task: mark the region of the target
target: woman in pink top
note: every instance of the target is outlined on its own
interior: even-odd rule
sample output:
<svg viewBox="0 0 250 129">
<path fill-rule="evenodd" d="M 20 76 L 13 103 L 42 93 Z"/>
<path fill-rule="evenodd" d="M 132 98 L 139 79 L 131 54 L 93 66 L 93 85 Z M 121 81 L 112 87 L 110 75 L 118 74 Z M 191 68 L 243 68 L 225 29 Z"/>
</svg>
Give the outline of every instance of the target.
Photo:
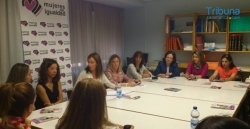
<svg viewBox="0 0 250 129">
<path fill-rule="evenodd" d="M 204 56 L 203 52 L 199 51 L 195 51 L 194 53 L 193 51 L 192 58 L 193 58 L 191 62 L 189 62 L 187 67 L 185 77 L 188 79 L 192 79 L 205 78 L 208 70 L 208 65 L 205 60 L 204 57 Z"/>
<path fill-rule="evenodd" d="M 223 82 L 226 81 L 231 81 L 235 80 L 236 77 L 238 72 L 237 67 L 234 65 L 233 60 L 231 56 L 227 54 L 224 54 L 221 58 L 221 62 L 219 67 L 215 70 L 214 74 L 209 78 L 209 81 L 212 81 L 217 77 L 218 73 L 220 77 L 219 81 Z"/>
<path fill-rule="evenodd" d="M 110 58 L 108 63 L 107 66 L 107 67 L 104 73 L 105 73 L 106 77 L 108 78 L 110 82 L 116 85 L 117 85 L 119 81 L 121 84 L 121 86 L 135 86 L 137 81 L 139 83 L 142 81 L 138 80 L 136 80 L 129 78 L 125 73 L 124 75 L 123 69 L 122 71 L 120 64 L 121 66 L 121 60 L 119 56 L 115 54 L 113 54 Z"/>
</svg>

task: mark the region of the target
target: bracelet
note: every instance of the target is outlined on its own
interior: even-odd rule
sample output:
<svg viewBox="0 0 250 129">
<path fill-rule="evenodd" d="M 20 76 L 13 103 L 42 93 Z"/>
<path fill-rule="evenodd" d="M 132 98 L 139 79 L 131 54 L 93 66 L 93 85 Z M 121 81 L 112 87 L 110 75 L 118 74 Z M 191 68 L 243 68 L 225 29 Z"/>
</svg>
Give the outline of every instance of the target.
<svg viewBox="0 0 250 129">
<path fill-rule="evenodd" d="M 129 83 L 126 83 L 126 88 L 128 84 Z"/>
</svg>

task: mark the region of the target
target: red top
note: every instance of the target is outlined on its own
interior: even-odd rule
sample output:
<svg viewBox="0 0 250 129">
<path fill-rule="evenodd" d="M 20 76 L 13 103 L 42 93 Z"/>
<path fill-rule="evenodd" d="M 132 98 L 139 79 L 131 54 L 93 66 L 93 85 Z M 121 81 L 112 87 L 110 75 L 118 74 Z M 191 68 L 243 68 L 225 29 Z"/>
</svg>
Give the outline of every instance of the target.
<svg viewBox="0 0 250 129">
<path fill-rule="evenodd" d="M 234 67 L 231 69 L 226 73 L 225 69 L 223 67 L 219 66 L 216 70 L 218 71 L 220 78 L 228 78 L 234 73 L 238 74 L 236 73 L 238 73 L 238 69 L 235 67 Z"/>
</svg>

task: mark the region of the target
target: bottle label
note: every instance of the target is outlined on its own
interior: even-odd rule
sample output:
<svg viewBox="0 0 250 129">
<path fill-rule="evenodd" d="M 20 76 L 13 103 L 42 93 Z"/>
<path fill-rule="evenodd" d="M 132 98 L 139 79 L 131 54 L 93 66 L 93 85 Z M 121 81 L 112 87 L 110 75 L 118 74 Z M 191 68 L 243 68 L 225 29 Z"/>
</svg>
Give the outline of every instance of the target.
<svg viewBox="0 0 250 129">
<path fill-rule="evenodd" d="M 118 97 L 122 97 L 122 90 L 121 89 L 117 89 L 117 95 Z"/>
</svg>

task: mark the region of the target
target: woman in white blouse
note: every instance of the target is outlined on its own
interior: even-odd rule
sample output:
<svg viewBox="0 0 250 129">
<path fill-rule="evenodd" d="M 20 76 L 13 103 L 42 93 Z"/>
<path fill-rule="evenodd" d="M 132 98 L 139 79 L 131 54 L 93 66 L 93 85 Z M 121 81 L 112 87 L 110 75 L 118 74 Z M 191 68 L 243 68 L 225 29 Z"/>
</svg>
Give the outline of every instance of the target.
<svg viewBox="0 0 250 129">
<path fill-rule="evenodd" d="M 103 69 L 101 59 L 99 55 L 100 54 L 95 53 L 91 53 L 88 57 L 87 60 L 88 58 L 88 65 L 79 75 L 77 80 L 75 84 L 77 84 L 77 83 L 85 78 L 92 78 L 97 79 L 101 82 L 107 87 L 109 88 L 113 88 L 113 90 L 116 86 L 116 85 L 110 82 L 105 75 L 103 71 Z"/>
<path fill-rule="evenodd" d="M 146 77 L 151 77 L 151 74 L 144 65 L 144 61 L 143 54 L 141 51 L 138 51 L 134 53 L 133 58 L 133 63 L 132 63 L 129 65 L 126 73 L 129 78 L 137 79 L 148 78 Z"/>
</svg>

